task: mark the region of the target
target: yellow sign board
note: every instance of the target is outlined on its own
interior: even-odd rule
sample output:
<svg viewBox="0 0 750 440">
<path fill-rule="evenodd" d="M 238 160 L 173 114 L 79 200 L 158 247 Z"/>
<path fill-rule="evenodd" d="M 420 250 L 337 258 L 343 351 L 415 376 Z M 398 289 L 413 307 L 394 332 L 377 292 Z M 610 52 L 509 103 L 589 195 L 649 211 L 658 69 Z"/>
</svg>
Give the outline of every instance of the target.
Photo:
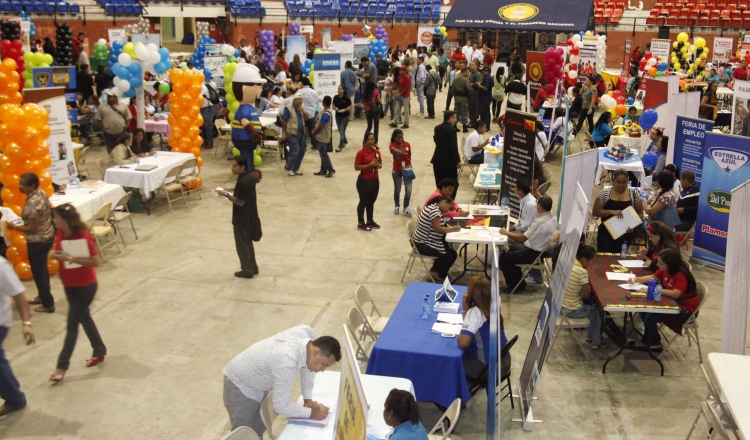
<svg viewBox="0 0 750 440">
<path fill-rule="evenodd" d="M 525 3 L 516 3 L 502 7 L 498 11 L 499 17 L 509 21 L 523 21 L 528 20 L 539 14 L 539 8 L 531 4 Z"/>
<path fill-rule="evenodd" d="M 367 415 L 369 408 L 365 395 L 355 355 L 347 328 L 344 325 L 343 349 L 341 367 L 341 379 L 337 409 L 334 440 L 366 440 Z"/>
</svg>

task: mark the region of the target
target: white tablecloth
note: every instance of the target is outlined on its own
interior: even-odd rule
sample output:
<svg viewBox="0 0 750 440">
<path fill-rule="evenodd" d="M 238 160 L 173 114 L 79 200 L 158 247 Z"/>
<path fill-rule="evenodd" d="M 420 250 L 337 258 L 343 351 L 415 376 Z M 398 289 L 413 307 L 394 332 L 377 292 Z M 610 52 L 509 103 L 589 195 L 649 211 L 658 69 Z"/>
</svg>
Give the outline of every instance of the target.
<svg viewBox="0 0 750 440">
<path fill-rule="evenodd" d="M 602 174 L 606 171 L 613 171 L 617 169 L 622 168 L 629 172 L 633 172 L 639 180 L 642 180 L 645 175 L 645 171 L 640 156 L 636 150 L 630 150 L 634 153 L 631 158 L 622 162 L 611 160 L 602 156 L 606 148 L 598 148 L 598 161 L 595 185 L 600 183 Z"/>
<path fill-rule="evenodd" d="M 393 388 L 408 391 L 414 396 L 414 389 L 410 380 L 401 378 L 371 375 L 362 375 L 362 384 L 370 406 L 367 417 L 367 424 L 384 431 L 392 429 L 383 420 L 383 412 L 385 399 Z M 327 371 L 315 374 L 315 381 L 313 389 L 313 400 L 319 400 L 337 399 L 340 386 L 340 372 Z M 323 438 L 325 429 L 319 427 L 320 435 L 310 432 L 307 436 L 306 428 L 315 432 L 316 428 L 309 428 L 306 423 L 298 421 L 288 423 L 277 440 L 324 439 L 328 440 L 333 437 Z M 335 418 L 330 423 L 334 423 Z"/>
<path fill-rule="evenodd" d="M 80 214 L 82 220 L 86 221 L 94 216 L 100 207 L 107 203 L 112 203 L 112 208 L 114 208 L 119 200 L 125 195 L 125 191 L 121 185 L 113 184 L 106 184 L 100 188 L 86 187 L 82 187 L 78 189 L 67 188 L 64 195 L 53 194 L 50 198 L 51 205 L 57 206 L 68 203 L 72 204 Z M 89 182 L 93 183 L 93 181 L 85 181 L 84 185 Z"/>
<path fill-rule="evenodd" d="M 734 94 L 733 90 L 730 89 L 726 87 L 718 87 L 716 95 L 717 95 L 717 98 L 722 99 L 733 96 Z"/>
<path fill-rule="evenodd" d="M 618 136 L 612 135 L 607 146 L 608 148 L 621 143 L 629 149 L 638 151 L 640 155 L 644 154 L 645 148 L 649 145 L 651 141 L 649 137 L 644 135 L 639 138 L 633 138 L 626 135 Z"/>
<path fill-rule="evenodd" d="M 148 198 L 151 192 L 160 187 L 168 172 L 173 168 L 181 165 L 196 156 L 190 153 L 164 152 L 159 152 L 157 157 L 152 156 L 141 158 L 141 165 L 158 165 L 158 167 L 150 171 L 135 171 L 136 164 L 108 168 L 105 173 L 105 182 L 116 184 L 126 187 L 141 188 L 144 197 Z M 189 173 L 186 170 L 183 174 Z"/>
<path fill-rule="evenodd" d="M 741 438 L 745 439 L 750 438 L 750 400 L 748 396 L 750 392 L 750 377 L 747 373 L 750 368 L 750 357 L 739 355 L 720 353 L 708 353 L 708 360 L 723 395 L 726 399 L 726 404 L 737 425 Z"/>
</svg>

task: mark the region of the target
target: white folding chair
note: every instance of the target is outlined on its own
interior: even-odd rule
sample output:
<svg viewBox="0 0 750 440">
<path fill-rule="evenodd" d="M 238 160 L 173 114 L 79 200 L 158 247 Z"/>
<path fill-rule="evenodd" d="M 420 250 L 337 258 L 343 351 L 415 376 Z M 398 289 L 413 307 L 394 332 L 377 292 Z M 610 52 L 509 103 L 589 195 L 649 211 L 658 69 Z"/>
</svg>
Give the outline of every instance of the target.
<svg viewBox="0 0 750 440">
<path fill-rule="evenodd" d="M 91 234 L 94 238 L 103 262 L 106 262 L 103 252 L 104 249 L 114 244 L 117 248 L 119 254 L 121 251 L 114 235 L 114 230 L 109 223 L 108 220 L 110 216 L 111 203 L 107 203 L 102 206 L 101 207 L 90 221 L 89 228 Z M 111 240 L 107 241 L 102 245 L 99 238 L 105 238 L 107 235 L 111 235 Z M 96 222 L 102 222 L 99 224 Z"/>
<path fill-rule="evenodd" d="M 110 161 L 109 157 L 108 156 L 106 157 L 100 158 L 96 160 L 96 162 L 97 168 L 101 175 L 102 180 L 104 180 L 106 170 Z"/>
<path fill-rule="evenodd" d="M 85 175 L 88 179 L 90 176 L 88 170 L 88 165 L 86 161 L 86 158 L 90 150 L 91 146 L 85 146 L 81 151 L 78 159 L 77 168 L 79 175 Z"/>
<path fill-rule="evenodd" d="M 697 283 L 696 286 L 697 294 L 699 298 L 699 304 L 695 311 L 687 320 L 683 325 L 683 329 L 688 341 L 688 346 L 691 346 L 691 340 L 695 343 L 698 349 L 700 363 L 702 363 L 702 355 L 698 331 L 698 314 L 707 299 L 708 291 L 706 287 L 703 283 Z M 668 340 L 667 345 L 671 350 L 672 345 L 676 339 L 680 335 L 676 333 L 673 335 L 671 339 L 667 338 L 665 332 L 665 326 L 661 323 L 659 323 L 659 330 L 663 339 Z M 664 354 L 664 349 L 659 355 L 659 357 Z"/>
<path fill-rule="evenodd" d="M 378 337 L 382 332 L 388 322 L 389 318 L 388 316 L 383 316 L 378 309 L 365 286 L 359 285 L 355 290 L 354 296 L 357 307 L 361 314 L 364 318 L 367 325 L 374 336 Z M 367 311 L 368 306 L 371 307 L 368 314 Z"/>
<path fill-rule="evenodd" d="M 129 210 L 128 205 L 132 197 L 133 193 L 129 191 L 119 200 L 115 206 L 115 209 L 111 210 L 109 220 L 114 226 L 116 231 L 120 236 L 124 246 L 126 246 L 119 224 L 126 219 L 128 219 L 130 223 L 136 239 L 138 240 L 137 232 L 134 226 L 131 214 Z"/>
<path fill-rule="evenodd" d="M 402 283 L 408 270 L 410 274 L 416 260 L 419 259 L 427 272 L 430 279 L 434 284 L 436 282 L 431 273 L 429 268 L 426 263 L 425 259 L 435 259 L 435 257 L 424 256 L 420 254 L 414 243 L 412 238 L 416 229 L 416 224 L 415 220 L 411 220 L 407 223 L 406 228 L 407 234 L 411 250 L 401 281 Z M 416 211 L 421 212 L 420 208 L 418 206 Z"/>
<path fill-rule="evenodd" d="M 183 186 L 183 190 L 184 194 L 189 195 L 192 191 L 197 191 L 200 199 L 202 199 L 200 192 L 200 188 L 198 185 L 198 175 L 199 171 L 197 167 L 198 159 L 196 158 L 192 158 L 185 162 L 181 167 L 179 181 Z M 192 189 L 190 188 L 191 184 L 195 185 Z"/>
<path fill-rule="evenodd" d="M 516 284 L 511 292 L 512 295 L 515 291 L 525 279 L 531 270 L 536 269 L 542 271 L 543 284 L 547 287 L 549 287 L 548 281 L 550 277 L 548 275 L 545 279 L 545 272 L 547 269 L 542 262 L 545 253 L 546 253 L 549 246 L 549 242 L 545 247 L 543 251 L 539 253 L 535 260 L 530 264 L 519 264 L 515 265 L 523 270 L 521 280 Z"/>
<path fill-rule="evenodd" d="M 369 360 L 370 355 L 376 338 L 372 334 L 369 329 L 362 314 L 355 308 L 352 308 L 347 316 L 347 320 L 346 325 L 352 340 L 356 345 L 356 355 L 357 361 L 366 364 Z"/>
<path fill-rule="evenodd" d="M 218 141 L 224 141 L 225 145 L 224 147 L 226 151 L 230 145 L 231 141 L 231 129 L 229 125 L 225 119 L 217 117 L 214 123 L 218 133 Z M 218 149 L 217 147 L 214 152 L 216 157 Z"/>
<path fill-rule="evenodd" d="M 260 440 L 254 430 L 249 427 L 245 426 L 241 426 L 229 433 L 223 440 Z"/>
<path fill-rule="evenodd" d="M 166 197 L 171 211 L 173 214 L 172 202 L 182 199 L 184 202 L 187 209 L 188 205 L 183 186 L 179 179 L 180 174 L 182 170 L 182 166 L 176 166 L 169 171 L 165 177 L 160 188 L 165 189 Z M 179 191 L 182 197 L 170 198 L 170 193 Z"/>
<path fill-rule="evenodd" d="M 716 421 L 712 423 L 719 426 L 724 430 L 729 429 L 734 435 L 734 439 L 740 438 L 737 432 L 737 425 L 731 413 L 725 408 L 721 398 L 721 390 L 716 388 L 710 376 L 703 365 L 700 365 L 708 389 L 708 393 L 704 401 L 715 412 Z M 690 439 L 694 430 L 702 428 L 698 423 L 702 417 L 706 417 L 701 413 L 705 410 L 701 408 L 685 440 Z M 712 438 L 704 435 L 700 438 Z M 724 436 L 725 439 L 731 437 Z"/>
<path fill-rule="evenodd" d="M 449 436 L 455 428 L 460 414 L 461 406 L 461 398 L 456 398 L 443 414 L 429 433 L 427 437 L 431 440 L 450 440 Z M 445 423 L 446 419 L 448 423 L 448 428 L 445 427 Z M 439 430 L 441 434 L 434 434 Z"/>
<path fill-rule="evenodd" d="M 277 436 L 274 432 L 273 427 L 273 423 L 275 419 L 278 415 L 275 411 L 273 407 L 273 391 L 270 391 L 264 398 L 261 403 L 260 413 L 262 422 L 271 440 L 276 440 Z"/>
</svg>

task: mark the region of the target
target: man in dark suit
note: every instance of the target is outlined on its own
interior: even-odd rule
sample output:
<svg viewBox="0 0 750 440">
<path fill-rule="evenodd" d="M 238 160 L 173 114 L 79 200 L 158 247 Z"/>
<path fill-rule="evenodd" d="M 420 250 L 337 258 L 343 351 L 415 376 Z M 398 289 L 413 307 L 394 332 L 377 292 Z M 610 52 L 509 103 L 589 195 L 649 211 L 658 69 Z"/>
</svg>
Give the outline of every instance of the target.
<svg viewBox="0 0 750 440">
<path fill-rule="evenodd" d="M 682 232 L 689 231 L 695 223 L 697 215 L 698 206 L 700 195 L 700 187 L 695 181 L 695 175 L 693 171 L 685 170 L 680 175 L 680 180 L 682 187 L 680 198 L 677 202 L 676 209 L 682 223 L 676 226 L 674 230 Z"/>
<path fill-rule="evenodd" d="M 444 122 L 434 128 L 434 133 L 435 149 L 431 162 L 433 166 L 434 174 L 436 185 L 444 178 L 450 178 L 458 183 L 458 169 L 461 165 L 461 161 L 458 150 L 456 126 L 457 120 L 456 112 L 452 111 L 444 112 Z M 452 198 L 455 199 L 458 186 L 457 184 L 452 194 Z"/>
</svg>

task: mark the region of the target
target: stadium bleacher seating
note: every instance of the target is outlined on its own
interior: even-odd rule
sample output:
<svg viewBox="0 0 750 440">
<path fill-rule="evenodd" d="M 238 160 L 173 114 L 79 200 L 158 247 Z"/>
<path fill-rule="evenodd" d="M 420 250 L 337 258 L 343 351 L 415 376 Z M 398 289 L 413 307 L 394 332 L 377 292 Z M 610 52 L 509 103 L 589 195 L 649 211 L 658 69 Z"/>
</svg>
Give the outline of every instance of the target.
<svg viewBox="0 0 750 440">
<path fill-rule="evenodd" d="M 77 14 L 81 11 L 78 4 L 69 0 L 0 0 L 0 12 L 18 14 L 24 12 L 29 15 L 50 15 L 56 12 L 59 14 Z"/>
<path fill-rule="evenodd" d="M 226 0 L 226 3 L 231 13 L 234 15 L 245 17 L 262 17 L 266 16 L 266 10 L 261 5 L 261 0 Z M 222 3 L 221 1 L 211 0 L 211 2 Z M 203 0 L 208 1 L 210 0 Z"/>
<path fill-rule="evenodd" d="M 306 0 L 284 0 L 284 3 L 292 19 L 338 20 L 367 22 L 389 22 L 393 20 L 401 22 L 434 23 L 440 22 L 443 17 L 440 11 L 441 0 Z"/>
<path fill-rule="evenodd" d="M 714 2 L 707 0 L 665 0 L 655 3 L 646 20 L 646 25 L 654 25 L 687 27 L 696 26 L 703 27 L 744 28 L 750 26 L 750 0 L 718 0 Z M 620 0 L 595 0 L 595 24 L 618 23 L 625 5 Z"/>
</svg>

